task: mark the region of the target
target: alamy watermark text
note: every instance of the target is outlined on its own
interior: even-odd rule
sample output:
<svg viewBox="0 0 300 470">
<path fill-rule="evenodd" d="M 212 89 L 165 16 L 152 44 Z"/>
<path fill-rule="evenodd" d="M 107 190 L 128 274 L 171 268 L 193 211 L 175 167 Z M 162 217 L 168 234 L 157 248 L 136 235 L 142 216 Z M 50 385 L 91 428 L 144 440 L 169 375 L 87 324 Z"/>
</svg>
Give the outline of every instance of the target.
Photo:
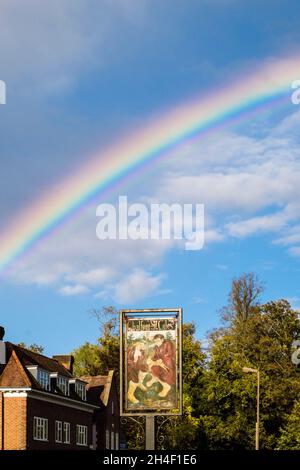
<svg viewBox="0 0 300 470">
<path fill-rule="evenodd" d="M 101 240 L 109 239 L 113 240 L 118 239 L 123 240 L 127 239 L 136 240 L 184 240 L 184 245 L 186 250 L 199 250 L 203 248 L 204 244 L 204 204 L 183 204 L 175 203 L 171 204 L 161 203 L 153 203 L 148 206 L 141 203 L 128 204 L 127 196 L 119 196 L 118 207 L 111 204 L 101 204 L 97 207 L 96 214 L 100 219 L 96 228 L 96 235 Z"/>
<path fill-rule="evenodd" d="M 6 85 L 4 81 L 2 80 L 0 80 L 0 106 L 2 103 L 2 105 L 6 104 Z"/>
</svg>

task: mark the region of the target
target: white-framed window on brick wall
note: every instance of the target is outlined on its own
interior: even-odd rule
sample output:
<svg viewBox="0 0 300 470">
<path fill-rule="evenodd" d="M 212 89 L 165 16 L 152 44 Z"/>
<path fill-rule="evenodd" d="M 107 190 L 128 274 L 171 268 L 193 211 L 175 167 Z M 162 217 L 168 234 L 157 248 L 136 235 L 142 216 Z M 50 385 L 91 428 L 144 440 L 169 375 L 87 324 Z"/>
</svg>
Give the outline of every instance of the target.
<svg viewBox="0 0 300 470">
<path fill-rule="evenodd" d="M 48 419 L 40 417 L 34 417 L 33 422 L 33 436 L 34 440 L 44 441 L 48 441 Z"/>
<path fill-rule="evenodd" d="M 70 444 L 70 423 L 66 422 L 64 422 L 63 425 L 63 442 L 66 444 Z"/>
<path fill-rule="evenodd" d="M 62 443 L 62 439 L 63 435 L 62 424 L 64 424 L 60 421 L 55 421 L 55 442 L 60 443 Z"/>
<path fill-rule="evenodd" d="M 76 429 L 76 443 L 77 445 L 86 446 L 87 444 L 87 426 L 77 424 Z"/>
</svg>

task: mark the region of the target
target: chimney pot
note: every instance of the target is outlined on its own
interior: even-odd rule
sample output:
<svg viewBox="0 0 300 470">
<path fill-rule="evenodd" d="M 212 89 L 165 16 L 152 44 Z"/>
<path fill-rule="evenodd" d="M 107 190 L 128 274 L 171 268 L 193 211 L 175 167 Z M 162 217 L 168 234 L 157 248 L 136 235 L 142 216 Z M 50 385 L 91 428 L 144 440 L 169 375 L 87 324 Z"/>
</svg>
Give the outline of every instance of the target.
<svg viewBox="0 0 300 470">
<path fill-rule="evenodd" d="M 5 330 L 3 326 L 0 326 L 0 341 L 2 341 L 4 337 L 5 333 Z"/>
<path fill-rule="evenodd" d="M 4 341 L 3 340 L 4 334 L 5 336 L 5 331 L 4 327 L 0 326 L 0 367 L 2 364 L 2 366 L 6 364 L 6 345 Z"/>
<path fill-rule="evenodd" d="M 74 356 L 70 355 L 54 355 L 53 358 L 54 359 L 62 365 L 73 375 L 73 368 L 74 360 Z"/>
</svg>

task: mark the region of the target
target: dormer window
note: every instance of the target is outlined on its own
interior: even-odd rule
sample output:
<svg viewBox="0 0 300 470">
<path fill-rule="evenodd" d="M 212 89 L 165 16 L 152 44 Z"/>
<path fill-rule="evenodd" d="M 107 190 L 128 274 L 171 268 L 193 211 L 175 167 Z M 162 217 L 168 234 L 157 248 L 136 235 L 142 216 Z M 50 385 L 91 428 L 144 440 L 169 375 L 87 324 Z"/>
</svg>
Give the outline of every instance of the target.
<svg viewBox="0 0 300 470">
<path fill-rule="evenodd" d="M 70 385 L 70 395 L 75 398 L 79 398 L 84 401 L 86 401 L 86 385 L 87 383 L 82 380 L 73 378 L 72 377 L 69 381 Z"/>
<path fill-rule="evenodd" d="M 60 392 L 65 395 L 69 397 L 69 380 L 68 378 L 58 374 L 57 372 L 50 374 L 51 380 L 51 389 L 55 391 L 56 392 Z"/>
<path fill-rule="evenodd" d="M 45 390 L 50 391 L 50 373 L 42 369 L 38 368 L 37 373 L 37 379 L 40 384 Z"/>
<path fill-rule="evenodd" d="M 50 386 L 50 373 L 36 365 L 29 365 L 28 367 L 27 365 L 27 369 L 34 377 L 44 389 L 45 390 L 50 391 L 51 387 Z"/>
<path fill-rule="evenodd" d="M 75 392 L 82 400 L 86 401 L 86 390 L 85 383 L 81 382 L 77 380 L 75 382 Z"/>
<path fill-rule="evenodd" d="M 64 395 L 69 395 L 69 383 L 68 379 L 62 376 L 57 376 L 57 386 Z"/>
<path fill-rule="evenodd" d="M 85 390 L 86 383 L 81 380 L 77 379 L 71 379 L 70 382 L 71 385 L 72 383 L 72 395 L 75 393 L 81 400 L 86 401 L 86 388 Z"/>
</svg>

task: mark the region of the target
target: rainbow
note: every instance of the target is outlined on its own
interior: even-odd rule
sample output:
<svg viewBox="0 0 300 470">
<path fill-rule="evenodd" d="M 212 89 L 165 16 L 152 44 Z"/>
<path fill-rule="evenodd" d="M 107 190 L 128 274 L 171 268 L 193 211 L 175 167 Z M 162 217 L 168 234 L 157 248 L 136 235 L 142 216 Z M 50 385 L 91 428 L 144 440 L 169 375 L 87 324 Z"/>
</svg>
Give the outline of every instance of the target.
<svg viewBox="0 0 300 470">
<path fill-rule="evenodd" d="M 137 132 L 122 139 L 115 144 L 84 161 L 83 165 L 48 191 L 39 199 L 13 218 L 12 223 L 0 234 L 0 272 L 2 272 L 46 235 L 52 233 L 53 229 L 66 221 L 70 215 L 75 213 L 87 204 L 93 197 L 138 169 L 155 161 L 175 146 L 194 136 L 216 128 L 240 117 L 247 116 L 249 112 L 254 112 L 271 103 L 277 103 L 291 96 L 291 82 L 300 78 L 300 60 L 297 56 L 269 62 L 249 73 L 241 75 L 235 82 L 211 93 L 175 107 L 160 117 L 155 119 Z"/>
</svg>

